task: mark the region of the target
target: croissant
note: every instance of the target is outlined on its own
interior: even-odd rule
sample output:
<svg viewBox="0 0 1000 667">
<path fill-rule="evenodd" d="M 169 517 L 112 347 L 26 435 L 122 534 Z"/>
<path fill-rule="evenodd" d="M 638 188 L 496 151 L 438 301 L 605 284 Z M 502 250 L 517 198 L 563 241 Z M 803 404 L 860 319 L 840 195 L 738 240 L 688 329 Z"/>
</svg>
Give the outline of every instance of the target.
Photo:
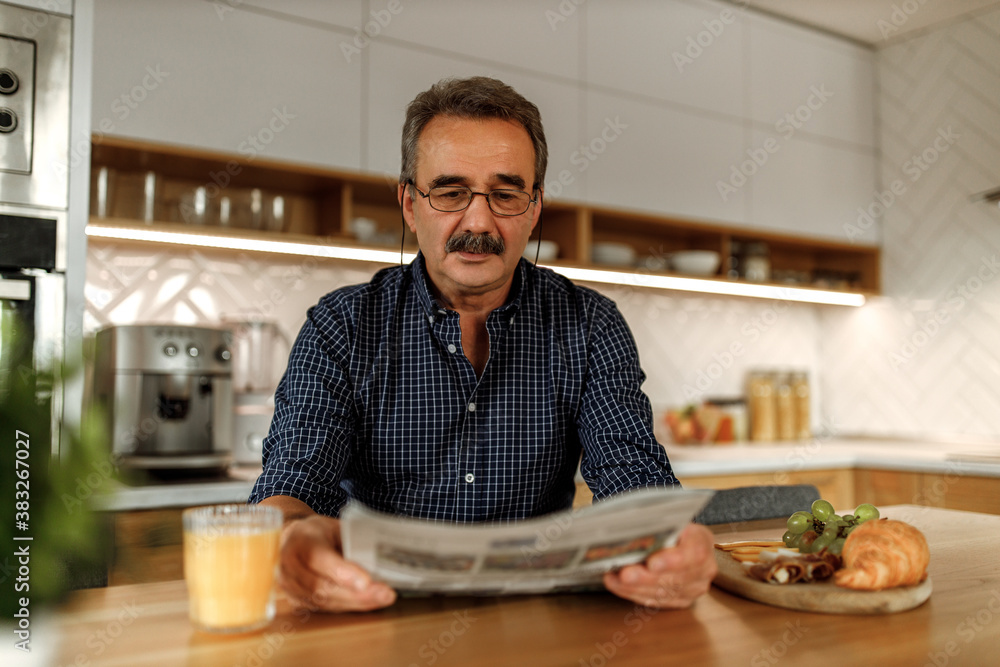
<svg viewBox="0 0 1000 667">
<path fill-rule="evenodd" d="M 930 553 L 925 537 L 919 530 L 905 522 L 884 519 L 862 523 L 847 537 L 842 550 L 843 568 L 835 573 L 834 580 L 838 586 L 859 590 L 880 590 L 894 587 L 915 585 L 926 579 Z"/>
</svg>

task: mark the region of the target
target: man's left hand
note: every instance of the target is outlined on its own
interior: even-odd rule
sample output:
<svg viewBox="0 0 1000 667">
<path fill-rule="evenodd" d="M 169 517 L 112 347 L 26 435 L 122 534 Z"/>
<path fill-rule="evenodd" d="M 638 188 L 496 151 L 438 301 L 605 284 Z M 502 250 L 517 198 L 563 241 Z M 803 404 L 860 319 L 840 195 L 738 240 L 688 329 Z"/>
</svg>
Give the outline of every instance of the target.
<svg viewBox="0 0 1000 667">
<path fill-rule="evenodd" d="M 706 527 L 696 524 L 689 524 L 682 532 L 675 546 L 657 551 L 649 556 L 643 564 L 626 566 L 617 572 L 609 572 L 604 575 L 604 584 L 608 590 L 618 596 L 648 607 L 664 609 L 673 608 L 678 609 L 690 607 L 696 598 L 707 592 L 717 572 L 717 567 L 713 552 L 713 535 Z"/>
</svg>

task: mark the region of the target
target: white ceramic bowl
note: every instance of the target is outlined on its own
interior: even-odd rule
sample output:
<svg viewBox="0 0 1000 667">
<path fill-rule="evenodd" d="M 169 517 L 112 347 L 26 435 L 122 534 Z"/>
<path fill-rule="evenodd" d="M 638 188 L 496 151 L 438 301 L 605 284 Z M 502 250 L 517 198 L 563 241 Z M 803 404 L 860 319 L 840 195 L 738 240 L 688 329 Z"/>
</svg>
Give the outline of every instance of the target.
<svg viewBox="0 0 1000 667">
<path fill-rule="evenodd" d="M 697 276 L 710 276 L 715 274 L 719 267 L 721 259 L 719 252 L 707 250 L 691 250 L 673 253 L 670 259 L 671 267 L 678 273 Z"/>
<path fill-rule="evenodd" d="M 591 259 L 594 264 L 624 267 L 634 265 L 636 260 L 636 253 L 633 247 L 624 243 L 610 242 L 594 243 L 591 250 Z"/>
<path fill-rule="evenodd" d="M 536 240 L 529 240 L 523 255 L 526 258 L 531 261 L 535 261 L 537 248 L 537 257 L 538 261 L 554 261 L 558 256 L 559 246 L 555 242 L 548 240 L 534 241 Z"/>
</svg>

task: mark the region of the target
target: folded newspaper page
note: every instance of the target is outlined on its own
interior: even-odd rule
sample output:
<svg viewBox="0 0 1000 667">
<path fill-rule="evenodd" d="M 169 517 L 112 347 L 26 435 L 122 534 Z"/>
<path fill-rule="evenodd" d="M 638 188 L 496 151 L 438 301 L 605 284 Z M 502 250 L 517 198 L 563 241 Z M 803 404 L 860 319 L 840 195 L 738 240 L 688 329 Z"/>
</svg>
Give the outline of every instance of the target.
<svg viewBox="0 0 1000 667">
<path fill-rule="evenodd" d="M 372 576 L 398 590 L 471 595 L 490 595 L 590 590 L 601 588 L 602 573 L 644 560 L 649 553 L 675 543 L 678 535 L 712 496 L 712 490 L 680 490 L 658 487 L 627 492 L 575 511 L 569 510 L 527 520 L 497 524 L 457 524 L 388 515 L 372 510 L 357 502 L 350 502 L 341 513 L 341 528 L 345 557 L 363 566 Z"/>
</svg>

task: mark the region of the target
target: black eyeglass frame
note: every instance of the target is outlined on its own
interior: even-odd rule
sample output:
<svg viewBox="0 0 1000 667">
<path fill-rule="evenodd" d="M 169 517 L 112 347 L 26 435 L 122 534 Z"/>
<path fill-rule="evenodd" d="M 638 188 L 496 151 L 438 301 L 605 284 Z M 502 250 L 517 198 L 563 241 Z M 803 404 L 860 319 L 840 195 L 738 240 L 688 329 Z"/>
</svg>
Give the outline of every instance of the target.
<svg viewBox="0 0 1000 667">
<path fill-rule="evenodd" d="M 407 183 L 422 197 L 427 200 L 432 209 L 441 212 L 450 213 L 463 211 L 470 207 L 475 195 L 480 195 L 485 197 L 490 211 L 496 215 L 504 217 L 514 217 L 525 214 L 532 204 L 538 203 L 538 196 L 531 198 L 531 194 L 525 191 L 520 190 L 500 188 L 492 190 L 488 192 L 476 192 L 465 186 L 437 186 L 440 187 L 449 187 L 467 190 L 470 194 L 467 204 L 461 208 L 448 211 L 437 208 L 430 201 L 430 191 L 435 188 L 431 188 L 426 194 L 418 188 L 411 179 Z M 523 211 L 519 213 L 504 213 L 496 211 L 493 207 L 490 196 L 496 192 L 508 192 L 512 193 L 525 194 L 529 196 L 527 203 Z M 537 188 L 532 191 L 538 192 Z"/>
</svg>

